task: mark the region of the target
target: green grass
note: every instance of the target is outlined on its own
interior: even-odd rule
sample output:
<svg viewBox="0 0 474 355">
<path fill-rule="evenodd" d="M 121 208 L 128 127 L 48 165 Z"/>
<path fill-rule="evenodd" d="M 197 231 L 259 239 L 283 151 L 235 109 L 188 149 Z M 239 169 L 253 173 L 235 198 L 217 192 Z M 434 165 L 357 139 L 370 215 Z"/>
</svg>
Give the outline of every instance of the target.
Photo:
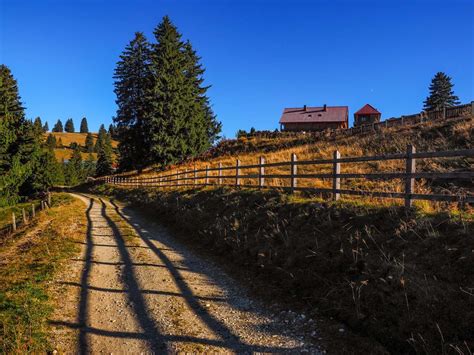
<svg viewBox="0 0 474 355">
<path fill-rule="evenodd" d="M 0 249 L 1 262 L 0 267 L 0 353 L 36 353 L 50 350 L 47 338 L 48 330 L 47 319 L 53 308 L 48 293 L 48 285 L 57 271 L 61 269 L 64 260 L 77 252 L 77 245 L 74 241 L 84 238 L 86 226 L 82 203 L 65 194 L 53 195 L 53 208 L 40 214 L 35 223 L 13 237 L 13 242 L 3 245 Z"/>
<path fill-rule="evenodd" d="M 5 207 L 0 208 L 0 229 L 12 223 L 12 213 L 15 213 L 18 222 L 22 217 L 22 209 L 24 208 L 27 213 L 31 215 L 31 207 L 34 203 L 38 211 L 39 200 L 32 200 L 32 201 L 16 204 L 18 205 Z"/>
</svg>

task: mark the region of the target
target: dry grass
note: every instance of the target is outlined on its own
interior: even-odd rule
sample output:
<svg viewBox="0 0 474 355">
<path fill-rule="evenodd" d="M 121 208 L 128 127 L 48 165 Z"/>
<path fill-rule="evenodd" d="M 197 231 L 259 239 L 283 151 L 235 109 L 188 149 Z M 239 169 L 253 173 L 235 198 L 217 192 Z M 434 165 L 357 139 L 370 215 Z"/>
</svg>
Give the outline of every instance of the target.
<svg viewBox="0 0 474 355">
<path fill-rule="evenodd" d="M 208 159 L 200 158 L 172 167 L 164 173 L 188 170 L 191 178 L 193 169 L 216 168 L 220 162 L 223 167 L 235 167 L 236 159 L 240 160 L 242 165 L 257 164 L 261 155 L 265 156 L 267 163 L 289 161 L 291 154 L 295 153 L 300 161 L 332 158 L 333 152 L 338 149 L 342 157 L 352 157 L 405 152 L 407 144 L 414 144 L 418 151 L 430 151 L 472 148 L 472 137 L 474 133 L 473 119 L 471 118 L 462 121 L 427 123 L 409 127 L 396 127 L 377 133 L 368 133 L 354 136 L 322 139 L 320 141 L 293 146 L 295 139 L 299 142 L 301 138 L 286 137 L 281 139 L 253 138 L 243 138 L 229 143 L 236 154 L 223 153 L 219 156 Z M 387 180 L 341 179 L 341 189 L 377 191 L 386 192 L 404 192 L 404 182 L 400 179 Z M 405 162 L 401 160 L 342 164 L 341 173 L 404 172 Z M 418 160 L 417 171 L 459 171 L 472 169 L 472 160 L 461 158 L 435 159 Z M 415 193 L 442 193 L 448 190 L 458 193 L 474 193 L 472 188 L 454 185 L 446 181 L 438 181 L 434 184 L 425 180 L 418 180 L 415 187 Z M 324 165 L 303 165 L 298 167 L 298 174 L 320 173 L 331 173 L 331 164 Z M 327 179 L 298 179 L 298 186 L 304 187 L 331 188 L 331 181 Z M 399 200 L 346 196 L 345 199 L 375 201 L 386 204 L 401 203 Z M 290 174 L 290 166 L 266 168 L 265 174 Z M 289 179 L 273 179 L 265 178 L 266 186 L 289 186 Z M 244 179 L 240 183 L 244 185 L 257 185 L 257 179 Z M 241 169 L 241 174 L 258 174 L 257 168 L 253 169 Z M 158 175 L 151 168 L 140 176 L 149 177 Z M 209 173 L 211 183 L 217 183 L 217 171 Z M 223 179 L 223 184 L 234 184 L 235 179 Z M 235 169 L 224 171 L 224 175 L 235 175 Z M 439 205 L 422 202 L 416 203 L 427 207 Z M 136 175 L 135 171 L 126 175 Z M 199 181 L 204 184 L 204 178 Z M 200 173 L 200 178 L 205 175 Z"/>
<path fill-rule="evenodd" d="M 58 143 L 60 138 L 63 144 L 63 145 L 67 147 L 68 146 L 72 143 L 77 143 L 80 147 L 85 147 L 85 142 L 87 134 L 85 133 L 77 133 L 57 132 L 49 132 L 43 136 L 45 141 L 47 137 L 50 133 L 51 134 L 57 139 Z M 95 144 L 98 137 L 98 133 L 91 133 L 93 137 L 94 141 L 94 145 Z M 118 146 L 118 142 L 114 140 L 112 140 L 112 147 L 115 148 Z"/>
<path fill-rule="evenodd" d="M 54 153 L 57 160 L 60 162 L 63 160 L 68 160 L 72 157 L 73 150 L 65 148 L 56 148 L 55 150 L 54 148 Z M 90 154 L 93 156 L 94 160 L 97 160 L 97 154 L 95 153 L 90 153 L 81 152 L 81 155 L 83 159 L 84 160 L 88 159 L 89 155 Z"/>
</svg>

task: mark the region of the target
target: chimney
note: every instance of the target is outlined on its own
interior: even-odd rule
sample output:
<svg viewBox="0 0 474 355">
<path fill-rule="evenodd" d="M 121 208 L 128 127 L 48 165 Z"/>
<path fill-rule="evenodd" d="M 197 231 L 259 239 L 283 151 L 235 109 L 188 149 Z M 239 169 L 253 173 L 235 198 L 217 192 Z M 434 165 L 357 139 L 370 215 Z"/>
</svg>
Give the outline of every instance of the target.
<svg viewBox="0 0 474 355">
<path fill-rule="evenodd" d="M 327 111 L 327 106 L 328 105 L 324 104 L 323 109 L 323 111 Z"/>
<path fill-rule="evenodd" d="M 304 105 L 304 109 L 303 107 L 304 111 L 307 111 L 307 105 Z"/>
</svg>

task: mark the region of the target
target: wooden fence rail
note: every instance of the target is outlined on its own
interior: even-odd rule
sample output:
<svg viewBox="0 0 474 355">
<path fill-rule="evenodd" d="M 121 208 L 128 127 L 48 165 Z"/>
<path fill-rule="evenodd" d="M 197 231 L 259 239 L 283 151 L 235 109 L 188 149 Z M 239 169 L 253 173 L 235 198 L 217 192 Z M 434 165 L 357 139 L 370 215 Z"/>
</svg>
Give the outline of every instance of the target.
<svg viewBox="0 0 474 355">
<path fill-rule="evenodd" d="M 474 171 L 430 172 L 416 172 L 417 161 L 430 158 L 474 157 L 474 149 L 468 149 L 453 151 L 417 152 L 414 146 L 409 145 L 405 153 L 401 153 L 373 156 L 349 157 L 341 157 L 340 152 L 334 151 L 332 159 L 323 159 L 298 161 L 295 153 L 291 154 L 289 161 L 266 163 L 265 157 L 260 157 L 257 164 L 244 165 L 237 159 L 234 166 L 224 166 L 220 162 L 216 168 L 207 166 L 203 169 L 193 169 L 191 175 L 189 170 L 166 171 L 156 176 L 142 178 L 138 177 L 108 176 L 97 179 L 108 184 L 127 186 L 163 188 L 201 186 L 233 186 L 245 188 L 274 188 L 287 190 L 291 193 L 297 191 L 308 191 L 331 194 L 333 200 L 338 200 L 341 195 L 356 195 L 389 198 L 404 199 L 406 207 L 410 207 L 414 200 L 445 201 L 458 202 L 462 204 L 474 204 L 474 195 L 468 194 L 461 195 L 437 194 L 415 194 L 415 179 L 441 179 L 473 181 L 474 177 Z M 369 180 L 380 179 L 384 180 L 399 179 L 404 180 L 404 192 L 389 192 L 341 189 L 341 179 L 365 179 Z M 391 160 L 405 161 L 405 171 L 395 172 L 355 173 L 341 173 L 341 165 L 348 163 L 354 163 L 380 161 L 388 161 Z M 319 179 L 332 181 L 332 188 L 304 187 L 298 186 L 298 179 Z M 307 165 L 332 165 L 331 173 L 298 173 L 298 166 Z M 288 174 L 267 174 L 266 169 L 275 167 L 287 167 Z M 287 186 L 278 186 L 267 184 L 268 179 L 283 179 L 289 182 Z M 241 182 L 249 179 L 257 181 L 255 185 L 249 184 L 245 185 Z M 243 173 L 242 170 L 257 169 L 257 173 Z M 218 172 L 212 176 L 210 172 Z"/>
</svg>

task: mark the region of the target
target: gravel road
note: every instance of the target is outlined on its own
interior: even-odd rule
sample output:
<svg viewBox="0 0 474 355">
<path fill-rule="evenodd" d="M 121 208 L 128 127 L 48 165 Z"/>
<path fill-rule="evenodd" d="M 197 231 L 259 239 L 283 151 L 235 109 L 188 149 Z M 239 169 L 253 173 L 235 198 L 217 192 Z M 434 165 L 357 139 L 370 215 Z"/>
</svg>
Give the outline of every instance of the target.
<svg viewBox="0 0 474 355">
<path fill-rule="evenodd" d="M 53 328 L 52 343 L 58 352 L 105 353 L 156 353 L 197 352 L 242 353 L 264 352 L 269 353 L 296 352 L 323 353 L 318 345 L 316 331 L 309 335 L 297 324 L 312 322 L 304 317 L 290 312 L 275 314 L 268 308 L 246 294 L 245 289 L 214 264 L 197 255 L 173 238 L 165 228 L 142 217 L 133 210 L 97 197 L 73 194 L 84 202 L 88 221 L 88 233 L 80 257 L 75 258 L 54 283 L 53 289 L 58 305 L 50 322 Z"/>
</svg>

